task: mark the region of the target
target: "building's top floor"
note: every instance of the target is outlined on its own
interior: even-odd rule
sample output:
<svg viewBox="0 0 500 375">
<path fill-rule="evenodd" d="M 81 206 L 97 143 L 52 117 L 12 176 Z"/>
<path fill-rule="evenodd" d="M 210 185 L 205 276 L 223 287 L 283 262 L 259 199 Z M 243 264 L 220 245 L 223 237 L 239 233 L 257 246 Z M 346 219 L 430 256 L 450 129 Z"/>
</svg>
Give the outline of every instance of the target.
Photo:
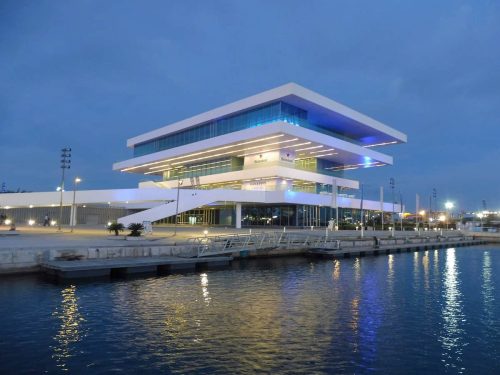
<svg viewBox="0 0 500 375">
<path fill-rule="evenodd" d="M 127 146 L 134 148 L 134 157 L 152 153 L 220 135 L 244 129 L 278 121 L 282 121 L 330 135 L 365 147 L 369 147 L 406 142 L 406 135 L 384 124 L 343 105 L 294 83 L 289 83 L 284 85 L 206 112 L 143 134 L 132 138 L 127 141 Z"/>
</svg>

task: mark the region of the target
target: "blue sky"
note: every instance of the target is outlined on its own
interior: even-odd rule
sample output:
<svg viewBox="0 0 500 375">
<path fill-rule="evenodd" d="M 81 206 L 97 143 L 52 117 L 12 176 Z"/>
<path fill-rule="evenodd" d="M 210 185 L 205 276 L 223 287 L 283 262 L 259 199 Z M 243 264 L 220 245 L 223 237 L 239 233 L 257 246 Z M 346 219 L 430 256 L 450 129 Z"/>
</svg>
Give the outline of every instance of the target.
<svg viewBox="0 0 500 375">
<path fill-rule="evenodd" d="M 67 144 L 73 148 L 73 165 L 69 176 L 80 175 L 84 180 L 80 188 L 134 187 L 143 177 L 111 171 L 112 163 L 132 157 L 132 151 L 124 146 L 127 138 L 288 82 L 296 82 L 370 116 L 407 134 L 409 144 L 389 147 L 383 151 L 395 156 L 395 166 L 360 170 L 349 175 L 366 183 L 368 194 L 374 194 L 381 184 L 388 189 L 390 176 L 396 180 L 396 187 L 411 208 L 418 192 L 426 203 L 433 187 L 437 190 L 439 207 L 448 199 L 455 201 L 457 209 L 480 209 L 484 199 L 489 209 L 500 209 L 500 3 L 493 1 L 332 1 L 94 1 L 41 1 L 3 0 L 0 5 L 0 183 L 5 182 L 8 189 L 53 190 L 60 181 L 59 149 Z"/>
</svg>

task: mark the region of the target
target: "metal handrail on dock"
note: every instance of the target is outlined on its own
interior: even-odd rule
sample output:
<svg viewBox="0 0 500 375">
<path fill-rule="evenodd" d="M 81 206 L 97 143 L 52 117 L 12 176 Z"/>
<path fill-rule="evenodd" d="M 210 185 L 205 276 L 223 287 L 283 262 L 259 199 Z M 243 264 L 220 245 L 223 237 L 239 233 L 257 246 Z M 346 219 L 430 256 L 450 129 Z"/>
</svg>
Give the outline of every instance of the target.
<svg viewBox="0 0 500 375">
<path fill-rule="evenodd" d="M 244 251 L 270 249 L 282 248 L 293 249 L 299 248 L 304 249 L 312 249 L 316 248 L 329 249 L 340 249 L 340 240 L 335 238 L 316 233 L 292 232 L 260 232 L 262 233 L 244 234 L 237 234 L 222 236 L 209 236 L 192 238 L 187 241 L 192 245 L 198 257 L 209 256 Z"/>
<path fill-rule="evenodd" d="M 466 240 L 471 240 L 470 236 L 459 235 L 430 237 L 416 236 L 382 238 L 376 237 L 352 238 L 340 238 L 336 236 L 314 232 L 267 232 L 210 236 L 192 238 L 187 241 L 192 247 L 192 252 L 198 257 L 210 256 L 247 251 L 281 249 L 301 249 L 308 250 L 337 251 L 342 249 L 367 248 L 377 249 L 382 248 L 390 248 L 395 246 L 428 245 L 455 242 L 459 243 Z"/>
</svg>

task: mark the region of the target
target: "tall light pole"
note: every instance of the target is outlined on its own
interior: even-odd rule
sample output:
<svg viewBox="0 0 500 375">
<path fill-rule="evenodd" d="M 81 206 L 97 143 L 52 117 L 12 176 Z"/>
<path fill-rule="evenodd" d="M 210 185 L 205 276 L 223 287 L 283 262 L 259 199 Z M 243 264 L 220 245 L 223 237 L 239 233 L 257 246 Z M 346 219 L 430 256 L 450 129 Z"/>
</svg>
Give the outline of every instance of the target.
<svg viewBox="0 0 500 375">
<path fill-rule="evenodd" d="M 361 222 L 361 238 L 365 237 L 364 236 L 364 213 L 363 209 L 364 197 L 364 186 L 365 185 L 361 184 L 361 200 L 360 204 Z"/>
<path fill-rule="evenodd" d="M 61 231 L 61 226 L 63 210 L 63 197 L 64 187 L 65 169 L 70 169 L 71 163 L 71 156 L 70 151 L 71 153 L 71 149 L 70 147 L 66 147 L 62 149 L 61 150 L 61 161 L 62 177 L 60 187 L 60 205 L 58 225 L 58 231 Z"/>
<path fill-rule="evenodd" d="M 420 210 L 418 213 L 419 217 L 420 216 L 422 224 L 422 229 L 425 230 L 425 219 L 426 211 L 424 210 Z"/>
<path fill-rule="evenodd" d="M 483 220 L 482 220 L 484 216 L 484 214 L 483 213 L 480 213 L 476 215 L 480 218 L 480 226 L 481 224 L 480 229 L 482 233 L 483 230 Z"/>
<path fill-rule="evenodd" d="M 74 227 L 76 224 L 76 219 L 77 215 L 75 202 L 76 198 L 76 193 L 78 182 L 79 184 L 82 180 L 78 177 L 77 176 L 74 180 L 73 198 L 71 214 L 71 220 L 70 218 L 71 224 L 71 232 L 73 232 Z"/>
<path fill-rule="evenodd" d="M 450 211 L 454 206 L 454 204 L 452 202 L 448 201 L 446 202 L 445 203 L 445 207 L 447 211 L 446 226 L 447 231 L 449 228 Z"/>
<path fill-rule="evenodd" d="M 400 230 L 403 231 L 403 216 L 404 212 L 403 211 L 403 200 L 401 192 L 400 193 Z"/>
<path fill-rule="evenodd" d="M 395 186 L 395 182 L 394 178 L 391 177 L 390 180 L 390 185 L 392 192 L 392 213 L 391 217 L 392 231 L 392 235 L 394 238 L 395 234 L 395 223 L 394 219 L 395 201 L 394 192 Z"/>
<path fill-rule="evenodd" d="M 177 232 L 178 211 L 179 207 L 180 185 L 181 187 L 183 183 L 183 182 L 181 179 L 181 173 L 179 170 L 179 173 L 177 177 L 177 191 L 176 208 L 176 212 L 174 220 L 174 236 L 176 236 Z"/>
</svg>

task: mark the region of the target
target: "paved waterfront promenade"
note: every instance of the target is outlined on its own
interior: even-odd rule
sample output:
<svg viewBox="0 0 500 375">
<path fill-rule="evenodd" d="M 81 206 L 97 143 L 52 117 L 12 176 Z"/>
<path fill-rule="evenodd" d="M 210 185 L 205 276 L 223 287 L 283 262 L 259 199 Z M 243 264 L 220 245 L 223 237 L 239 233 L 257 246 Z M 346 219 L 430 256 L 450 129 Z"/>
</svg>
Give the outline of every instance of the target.
<svg viewBox="0 0 500 375">
<path fill-rule="evenodd" d="M 172 245 L 186 243 L 189 238 L 200 237 L 204 236 L 204 231 L 207 230 L 209 236 L 236 234 L 249 234 L 250 228 L 238 229 L 227 227 L 179 226 L 174 237 L 174 226 L 161 226 L 153 228 L 153 233 L 135 241 L 124 241 L 123 238 L 129 231 L 120 232 L 120 236 L 116 237 L 102 226 L 77 226 L 72 233 L 69 228 L 63 227 L 61 233 L 54 227 L 42 227 L 18 226 L 17 231 L 18 235 L 0 235 L 0 249 L 50 248 L 54 249 L 105 246 L 153 246 Z M 340 237 L 357 237 L 361 236 L 361 231 L 343 231 L 333 232 L 329 231 L 329 236 Z M 376 231 L 368 230 L 363 232 L 366 238 L 376 237 L 390 237 L 391 231 Z M 252 233 L 265 232 L 276 232 L 284 229 L 277 227 L 271 228 L 252 228 Z M 409 231 L 395 231 L 396 237 L 416 236 L 417 232 Z M 421 232 L 421 236 L 438 236 L 441 232 Z M 306 229 L 286 228 L 286 231 L 309 232 L 310 228 Z M 318 228 L 313 231 L 318 234 L 325 234 L 325 228 Z M 448 235 L 457 234 L 457 231 L 449 231 Z M 7 231 L 7 227 L 1 229 Z"/>
</svg>

